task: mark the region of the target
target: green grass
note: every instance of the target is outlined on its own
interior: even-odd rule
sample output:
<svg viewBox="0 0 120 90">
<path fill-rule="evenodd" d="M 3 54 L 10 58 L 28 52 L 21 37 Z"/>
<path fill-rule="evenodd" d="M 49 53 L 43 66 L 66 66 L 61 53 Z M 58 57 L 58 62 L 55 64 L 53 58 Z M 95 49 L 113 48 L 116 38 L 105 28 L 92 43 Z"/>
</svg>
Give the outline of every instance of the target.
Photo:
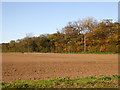
<svg viewBox="0 0 120 90">
<path fill-rule="evenodd" d="M 116 75 L 111 76 L 113 77 L 104 77 L 100 78 L 92 77 L 81 78 L 75 79 L 70 79 L 69 77 L 67 78 L 57 79 L 47 80 L 31 81 L 18 81 L 13 83 L 9 83 L 3 82 L 1 83 L 2 87 L 2 89 L 6 89 L 5 90 L 8 88 L 118 88 L 118 79 L 120 79 L 120 76 Z"/>
<path fill-rule="evenodd" d="M 95 52 L 91 53 L 93 52 L 89 53 L 91 52 L 60 52 L 62 53 L 52 53 L 54 54 L 118 54 L 120 53 L 110 52 L 99 52 L 93 53 Z M 2 52 L 5 53 L 45 53 L 43 52 Z M 51 53 L 53 52 L 45 52 L 47 53 Z"/>
</svg>

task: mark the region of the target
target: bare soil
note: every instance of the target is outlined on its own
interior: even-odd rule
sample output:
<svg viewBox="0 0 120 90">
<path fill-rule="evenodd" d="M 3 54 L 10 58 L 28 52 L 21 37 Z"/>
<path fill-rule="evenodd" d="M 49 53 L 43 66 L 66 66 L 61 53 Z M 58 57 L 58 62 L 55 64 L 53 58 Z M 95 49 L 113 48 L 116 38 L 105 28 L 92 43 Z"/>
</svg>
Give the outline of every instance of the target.
<svg viewBox="0 0 120 90">
<path fill-rule="evenodd" d="M 103 55 L 99 54 L 52 54 L 46 53 L 48 54 L 40 53 L 3 53 L 2 56 L 2 81 L 5 82 L 23 81 L 28 80 L 46 80 L 58 78 L 64 78 L 69 77 L 73 79 L 74 78 L 80 78 L 92 76 L 99 77 L 107 76 L 118 75 L 118 55 L 107 54 Z"/>
</svg>

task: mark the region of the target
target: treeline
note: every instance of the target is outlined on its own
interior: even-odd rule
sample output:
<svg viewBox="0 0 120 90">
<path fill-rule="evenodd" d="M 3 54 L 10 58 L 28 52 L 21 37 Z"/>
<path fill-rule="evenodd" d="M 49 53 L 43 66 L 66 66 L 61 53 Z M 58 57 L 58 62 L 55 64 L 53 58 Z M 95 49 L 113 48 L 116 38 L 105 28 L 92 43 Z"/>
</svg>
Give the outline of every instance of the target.
<svg viewBox="0 0 120 90">
<path fill-rule="evenodd" d="M 118 53 L 119 52 L 118 49 L 119 44 L 118 39 L 119 33 L 118 35 L 118 30 L 120 30 L 120 24 L 117 22 L 112 22 L 112 20 L 108 19 L 103 20 L 100 22 L 99 22 L 93 18 L 86 18 L 88 19 L 76 20 L 78 21 L 69 22 L 62 30 L 57 32 L 53 34 L 41 35 L 38 37 L 32 37 L 28 35 L 28 36 L 22 39 L 20 39 L 16 41 L 10 41 L 10 43 L 2 43 L 2 52 L 46 52 L 58 53 L 65 52 L 114 52 Z"/>
</svg>

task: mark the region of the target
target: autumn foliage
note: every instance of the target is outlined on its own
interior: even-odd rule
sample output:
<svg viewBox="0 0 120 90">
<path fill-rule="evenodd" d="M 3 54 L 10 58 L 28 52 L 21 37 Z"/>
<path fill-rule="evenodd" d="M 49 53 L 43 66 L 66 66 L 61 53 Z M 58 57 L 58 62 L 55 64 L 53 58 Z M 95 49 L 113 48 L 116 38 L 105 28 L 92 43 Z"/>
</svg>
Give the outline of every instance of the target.
<svg viewBox="0 0 120 90">
<path fill-rule="evenodd" d="M 118 53 L 119 51 L 118 49 L 119 45 L 119 41 L 118 37 L 120 36 L 118 31 L 120 30 L 120 24 L 117 22 L 112 22 L 112 20 L 107 19 L 100 22 L 99 22 L 93 18 L 88 18 L 86 19 L 80 20 L 72 22 L 69 22 L 62 30 L 57 32 L 53 34 L 41 35 L 38 37 L 26 37 L 22 39 L 20 39 L 16 41 L 12 41 L 9 43 L 2 43 L 2 51 L 5 52 L 50 52 L 54 53 L 69 52 L 84 52 L 84 49 L 86 49 L 86 52 L 114 52 Z"/>
</svg>

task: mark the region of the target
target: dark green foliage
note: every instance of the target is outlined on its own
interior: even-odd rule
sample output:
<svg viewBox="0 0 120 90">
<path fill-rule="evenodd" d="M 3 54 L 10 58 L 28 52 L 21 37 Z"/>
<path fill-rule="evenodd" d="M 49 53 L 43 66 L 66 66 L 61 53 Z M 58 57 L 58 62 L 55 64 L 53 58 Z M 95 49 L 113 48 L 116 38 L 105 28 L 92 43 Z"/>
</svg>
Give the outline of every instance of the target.
<svg viewBox="0 0 120 90">
<path fill-rule="evenodd" d="M 116 75 L 111 76 L 114 78 L 116 78 L 120 79 L 120 76 Z"/>
<path fill-rule="evenodd" d="M 111 80 L 111 77 L 103 77 L 102 80 Z"/>
</svg>

